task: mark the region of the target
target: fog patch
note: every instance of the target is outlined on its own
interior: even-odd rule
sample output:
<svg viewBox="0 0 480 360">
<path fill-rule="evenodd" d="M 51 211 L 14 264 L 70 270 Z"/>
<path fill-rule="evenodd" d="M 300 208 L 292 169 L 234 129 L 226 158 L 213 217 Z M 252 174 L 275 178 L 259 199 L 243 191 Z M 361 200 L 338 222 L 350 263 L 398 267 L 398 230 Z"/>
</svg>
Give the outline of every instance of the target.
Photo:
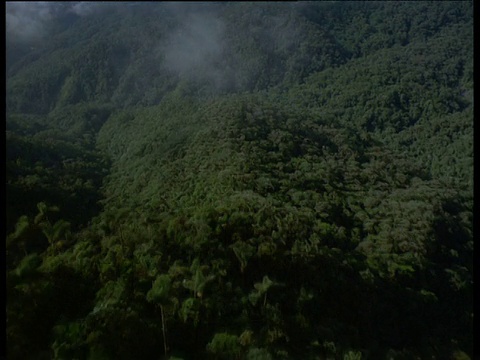
<svg viewBox="0 0 480 360">
<path fill-rule="evenodd" d="M 91 14 L 95 12 L 101 5 L 101 3 L 95 2 L 79 2 L 75 4 L 74 4 L 68 11 L 75 14 L 79 16 L 86 16 Z"/>
<path fill-rule="evenodd" d="M 8 38 L 24 42 L 27 41 L 35 41 L 41 39 L 46 33 L 46 24 L 55 16 L 55 9 L 50 2 L 6 2 L 6 34 Z"/>
<path fill-rule="evenodd" d="M 225 30 L 225 25 L 221 19 L 210 13 L 202 12 L 190 12 L 182 14 L 181 20 L 179 26 L 166 36 L 165 41 L 161 47 L 161 51 L 163 54 L 163 66 L 166 71 L 177 75 L 182 79 L 194 81 L 206 81 L 217 87 L 224 87 L 228 81 L 228 72 L 223 59 L 225 44 L 224 32 Z"/>
<path fill-rule="evenodd" d="M 106 8 L 107 3 L 95 2 L 50 2 L 46 1 L 34 2 L 18 1 L 20 2 L 6 2 L 6 39 L 11 42 L 34 43 L 45 38 L 50 35 L 51 25 L 53 21 L 69 14 L 73 14 L 79 16 L 86 16 L 91 14 L 102 8 Z"/>
</svg>

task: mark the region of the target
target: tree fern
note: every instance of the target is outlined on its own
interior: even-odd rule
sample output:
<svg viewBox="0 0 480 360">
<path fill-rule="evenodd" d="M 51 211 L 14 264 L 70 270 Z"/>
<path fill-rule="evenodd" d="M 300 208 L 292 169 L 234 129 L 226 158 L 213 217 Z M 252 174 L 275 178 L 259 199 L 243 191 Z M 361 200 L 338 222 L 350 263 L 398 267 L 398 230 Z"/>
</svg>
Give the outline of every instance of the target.
<svg viewBox="0 0 480 360">
<path fill-rule="evenodd" d="M 21 238 L 27 231 L 30 227 L 30 222 L 28 216 L 24 215 L 22 215 L 18 220 L 15 226 L 15 232 L 7 236 L 6 245 L 7 248 L 15 241 Z"/>
</svg>

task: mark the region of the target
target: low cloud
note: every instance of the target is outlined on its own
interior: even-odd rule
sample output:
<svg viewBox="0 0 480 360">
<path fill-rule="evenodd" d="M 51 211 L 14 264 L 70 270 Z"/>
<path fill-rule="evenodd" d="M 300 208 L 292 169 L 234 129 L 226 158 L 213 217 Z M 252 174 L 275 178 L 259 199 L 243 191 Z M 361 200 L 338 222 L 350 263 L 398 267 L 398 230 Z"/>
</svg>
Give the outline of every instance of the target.
<svg viewBox="0 0 480 360">
<path fill-rule="evenodd" d="M 49 25 L 51 21 L 67 14 L 74 14 L 78 16 L 86 16 L 93 13 L 105 3 L 97 2 L 50 2 L 46 1 L 36 2 L 26 2 L 20 1 L 18 2 L 6 2 L 6 35 L 8 40 L 16 42 L 35 42 L 42 39 L 49 34 Z"/>
<path fill-rule="evenodd" d="M 96 2 L 77 2 L 79 3 L 74 4 L 68 11 L 75 14 L 79 16 L 86 16 L 91 14 L 95 12 L 99 7 L 100 3 Z"/>
<path fill-rule="evenodd" d="M 222 43 L 223 23 L 217 19 L 193 14 L 188 16 L 183 24 L 166 39 L 165 56 L 165 67 L 170 70 L 180 73 L 185 73 L 195 69 L 204 69 L 210 65 L 213 61 L 221 56 L 223 47 Z"/>
<path fill-rule="evenodd" d="M 162 55 L 162 67 L 170 73 L 178 76 L 184 80 L 213 85 L 217 90 L 228 86 L 231 81 L 231 72 L 228 68 L 224 59 L 227 42 L 225 37 L 226 25 L 218 14 L 221 5 L 214 3 L 164 3 L 165 8 L 178 25 L 169 32 L 162 41 L 159 51 Z"/>
<path fill-rule="evenodd" d="M 47 2 L 6 2 L 6 33 L 9 38 L 21 41 L 38 40 L 46 34 L 46 29 L 45 25 L 50 21 L 55 14 L 55 10 L 51 3 Z"/>
</svg>

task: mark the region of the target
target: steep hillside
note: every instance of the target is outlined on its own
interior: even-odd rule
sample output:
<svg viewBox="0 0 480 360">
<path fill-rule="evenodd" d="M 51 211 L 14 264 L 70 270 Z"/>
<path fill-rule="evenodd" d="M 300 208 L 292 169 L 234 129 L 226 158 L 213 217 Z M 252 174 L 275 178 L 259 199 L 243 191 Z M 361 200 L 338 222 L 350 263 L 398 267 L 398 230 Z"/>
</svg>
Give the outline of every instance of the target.
<svg viewBox="0 0 480 360">
<path fill-rule="evenodd" d="M 390 359 L 435 358 L 470 359 L 473 346 L 473 39 L 472 2 L 151 3 L 78 3 L 7 6 L 7 340 L 10 359 Z M 36 35 L 28 28 L 17 26 L 27 20 Z"/>
</svg>

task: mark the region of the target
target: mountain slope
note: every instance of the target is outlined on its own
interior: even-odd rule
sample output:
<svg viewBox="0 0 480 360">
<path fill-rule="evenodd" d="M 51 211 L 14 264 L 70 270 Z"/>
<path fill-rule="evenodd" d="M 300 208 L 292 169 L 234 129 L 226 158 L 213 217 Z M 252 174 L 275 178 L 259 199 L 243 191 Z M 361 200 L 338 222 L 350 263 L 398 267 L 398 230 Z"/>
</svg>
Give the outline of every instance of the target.
<svg viewBox="0 0 480 360">
<path fill-rule="evenodd" d="M 10 358 L 119 358 L 306 359 L 328 358 L 395 359 L 472 356 L 473 184 L 473 42 L 471 2 L 417 3 L 320 2 L 296 3 L 105 4 L 90 8 L 76 7 L 50 23 L 57 32 L 28 54 L 14 53 L 7 69 L 7 334 Z"/>
</svg>

